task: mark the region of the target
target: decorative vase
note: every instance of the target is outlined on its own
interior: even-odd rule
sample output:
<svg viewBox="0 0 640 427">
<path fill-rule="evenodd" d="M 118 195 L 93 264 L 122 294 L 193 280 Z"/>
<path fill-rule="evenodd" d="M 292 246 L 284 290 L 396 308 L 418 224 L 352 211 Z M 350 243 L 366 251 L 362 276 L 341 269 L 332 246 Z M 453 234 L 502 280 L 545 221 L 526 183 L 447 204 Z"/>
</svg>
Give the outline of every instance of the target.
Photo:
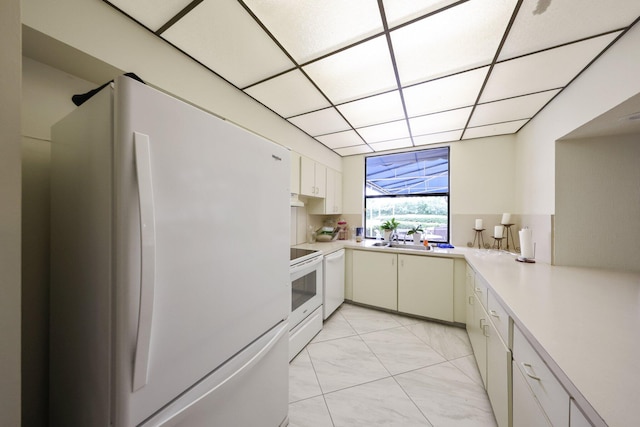
<svg viewBox="0 0 640 427">
<path fill-rule="evenodd" d="M 387 229 L 383 230 L 384 241 L 390 241 L 390 237 L 393 230 L 385 230 Z"/>
<path fill-rule="evenodd" d="M 421 242 L 421 233 L 417 232 L 413 234 L 413 240 L 414 244 L 419 245 Z"/>
</svg>

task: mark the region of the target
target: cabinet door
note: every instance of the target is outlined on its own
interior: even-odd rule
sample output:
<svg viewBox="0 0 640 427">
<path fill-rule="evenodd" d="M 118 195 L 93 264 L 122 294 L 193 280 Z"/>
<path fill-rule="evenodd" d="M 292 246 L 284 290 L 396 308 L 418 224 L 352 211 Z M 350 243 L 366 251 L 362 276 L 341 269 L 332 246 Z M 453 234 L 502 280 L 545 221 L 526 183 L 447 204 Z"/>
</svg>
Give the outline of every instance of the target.
<svg viewBox="0 0 640 427">
<path fill-rule="evenodd" d="M 327 185 L 326 181 L 327 173 L 327 167 L 319 163 L 315 163 L 315 184 L 316 190 L 315 197 L 319 197 L 322 198 L 326 197 Z"/>
<path fill-rule="evenodd" d="M 481 303 L 476 295 L 472 295 L 473 303 L 473 313 L 471 318 L 471 322 L 467 323 L 467 328 L 469 337 L 478 368 L 485 386 L 486 388 L 487 380 L 487 363 L 486 338 L 484 334 L 484 327 L 487 323 L 487 315 Z"/>
<path fill-rule="evenodd" d="M 442 320 L 453 321 L 453 260 L 449 259 L 423 256 L 398 255 L 398 311 Z"/>
<path fill-rule="evenodd" d="M 308 196 L 316 197 L 315 170 L 315 162 L 312 160 L 301 155 L 300 166 L 300 194 Z"/>
<path fill-rule="evenodd" d="M 497 422 L 500 427 L 508 427 L 510 416 L 510 401 L 511 391 L 510 386 L 512 361 L 511 352 L 502 341 L 499 333 L 491 322 L 487 322 L 484 327 L 485 331 L 487 346 L 487 391 L 494 413 Z"/>
<path fill-rule="evenodd" d="M 353 301 L 374 306 L 393 310 L 397 310 L 397 255 L 389 253 L 360 251 L 353 251 L 352 267 L 353 281 Z"/>
<path fill-rule="evenodd" d="M 523 375 L 517 367 L 513 366 L 516 362 L 514 361 L 512 367 L 512 399 L 513 427 L 552 427 L 552 426 L 530 389 Z"/>
<path fill-rule="evenodd" d="M 291 166 L 290 189 L 290 193 L 299 194 L 300 192 L 300 160 L 301 156 L 293 151 L 291 153 Z"/>
<path fill-rule="evenodd" d="M 333 214 L 342 214 L 343 205 L 342 198 L 343 198 L 342 187 L 342 175 L 340 172 L 334 171 L 334 209 Z"/>
<path fill-rule="evenodd" d="M 573 399 L 571 399 L 570 404 L 570 427 L 592 427 L 592 424 L 588 421 L 587 417 L 583 414 L 579 408 L 575 403 Z"/>
</svg>

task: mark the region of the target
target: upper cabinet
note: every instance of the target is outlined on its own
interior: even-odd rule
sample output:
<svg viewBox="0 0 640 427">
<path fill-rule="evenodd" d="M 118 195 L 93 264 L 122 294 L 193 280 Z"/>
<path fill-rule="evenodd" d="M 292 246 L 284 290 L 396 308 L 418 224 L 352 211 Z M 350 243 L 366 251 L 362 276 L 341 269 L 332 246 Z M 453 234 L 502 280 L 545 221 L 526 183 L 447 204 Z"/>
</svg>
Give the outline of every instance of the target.
<svg viewBox="0 0 640 427">
<path fill-rule="evenodd" d="M 290 189 L 290 193 L 296 194 L 300 194 L 300 169 L 301 157 L 298 153 L 291 151 L 291 168 Z"/>
<path fill-rule="evenodd" d="M 327 167 L 301 155 L 300 168 L 300 195 L 322 198 L 326 197 L 326 175 Z"/>
<path fill-rule="evenodd" d="M 325 197 L 322 199 L 314 199 L 309 201 L 308 208 L 308 212 L 311 214 L 322 214 L 326 215 L 342 213 L 342 174 L 339 172 L 329 168 L 326 168 L 326 186 Z"/>
</svg>

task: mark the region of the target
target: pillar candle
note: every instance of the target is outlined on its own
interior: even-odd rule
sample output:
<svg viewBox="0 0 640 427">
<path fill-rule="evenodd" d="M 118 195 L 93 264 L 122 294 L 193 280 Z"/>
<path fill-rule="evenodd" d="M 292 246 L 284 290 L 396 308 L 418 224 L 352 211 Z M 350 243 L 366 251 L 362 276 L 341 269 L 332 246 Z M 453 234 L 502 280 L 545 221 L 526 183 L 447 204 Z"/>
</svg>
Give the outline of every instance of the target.
<svg viewBox="0 0 640 427">
<path fill-rule="evenodd" d="M 502 224 L 494 227 L 494 237 L 497 238 L 502 238 L 503 228 Z"/>
<path fill-rule="evenodd" d="M 475 219 L 475 229 L 478 230 L 482 230 L 483 228 L 483 220 L 481 219 Z"/>
<path fill-rule="evenodd" d="M 503 213 L 502 217 L 501 224 L 510 224 L 511 218 L 511 214 L 509 213 Z"/>
</svg>

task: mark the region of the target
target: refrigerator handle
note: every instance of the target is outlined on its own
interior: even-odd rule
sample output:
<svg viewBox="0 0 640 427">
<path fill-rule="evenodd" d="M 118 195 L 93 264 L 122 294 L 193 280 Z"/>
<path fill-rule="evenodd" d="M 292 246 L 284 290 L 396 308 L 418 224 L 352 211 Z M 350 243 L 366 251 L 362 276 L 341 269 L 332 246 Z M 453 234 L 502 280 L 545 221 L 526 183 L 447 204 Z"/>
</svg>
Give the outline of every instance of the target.
<svg viewBox="0 0 640 427">
<path fill-rule="evenodd" d="M 154 296 L 156 252 L 155 221 L 150 152 L 149 136 L 138 132 L 134 132 L 135 163 L 137 176 L 140 218 L 141 260 L 140 293 L 140 299 L 138 325 L 133 372 L 133 392 L 146 385 L 147 381 Z"/>
</svg>

